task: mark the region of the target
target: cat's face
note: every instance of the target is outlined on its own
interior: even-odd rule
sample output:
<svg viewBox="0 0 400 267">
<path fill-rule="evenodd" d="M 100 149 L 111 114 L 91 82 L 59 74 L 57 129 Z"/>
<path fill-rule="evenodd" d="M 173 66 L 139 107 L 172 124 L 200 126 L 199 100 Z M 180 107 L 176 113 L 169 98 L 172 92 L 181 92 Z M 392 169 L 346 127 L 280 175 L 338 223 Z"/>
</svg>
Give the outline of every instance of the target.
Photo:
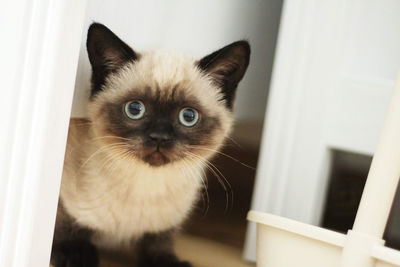
<svg viewBox="0 0 400 267">
<path fill-rule="evenodd" d="M 93 24 L 89 30 L 87 47 L 93 71 L 92 82 L 92 94 L 89 111 L 95 137 L 105 147 L 126 158 L 132 158 L 156 167 L 176 162 L 186 163 L 195 162 L 201 163 L 218 149 L 230 131 L 232 123 L 232 104 L 235 90 L 247 67 L 249 58 L 249 45 L 245 42 L 237 42 L 216 52 L 198 61 L 180 54 L 161 52 L 136 53 L 103 25 Z"/>
</svg>

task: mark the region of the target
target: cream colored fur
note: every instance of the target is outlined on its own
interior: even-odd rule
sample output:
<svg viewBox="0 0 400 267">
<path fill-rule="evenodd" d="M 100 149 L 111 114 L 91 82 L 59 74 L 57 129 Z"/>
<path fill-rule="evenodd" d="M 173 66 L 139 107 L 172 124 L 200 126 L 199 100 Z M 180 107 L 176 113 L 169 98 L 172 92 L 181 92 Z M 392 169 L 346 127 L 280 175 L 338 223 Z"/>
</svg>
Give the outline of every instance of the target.
<svg viewBox="0 0 400 267">
<path fill-rule="evenodd" d="M 210 158 L 221 145 L 226 135 L 231 131 L 232 116 L 220 99 L 218 88 L 214 85 L 209 77 L 196 68 L 193 59 L 182 55 L 162 52 L 142 53 L 138 62 L 129 64 L 117 73 L 109 76 L 104 92 L 99 93 L 89 105 L 89 121 L 79 120 L 71 121 L 60 196 L 61 202 L 67 213 L 80 225 L 96 231 L 95 242 L 102 246 L 114 246 L 129 242 L 147 232 L 158 232 L 178 227 L 189 214 L 197 198 L 202 185 L 204 161 L 192 159 L 191 163 L 184 159 L 159 167 L 153 167 L 139 160 L 120 152 L 117 147 L 111 143 L 104 127 L 106 117 L 102 112 L 102 107 L 107 103 L 115 101 L 129 93 L 140 90 L 157 90 L 162 97 L 168 99 L 173 89 L 179 92 L 197 99 L 210 115 L 221 117 L 221 124 L 213 135 L 212 145 L 198 150 L 192 148 L 191 152 L 204 158 Z M 63 218 L 57 218 L 60 224 Z"/>
</svg>

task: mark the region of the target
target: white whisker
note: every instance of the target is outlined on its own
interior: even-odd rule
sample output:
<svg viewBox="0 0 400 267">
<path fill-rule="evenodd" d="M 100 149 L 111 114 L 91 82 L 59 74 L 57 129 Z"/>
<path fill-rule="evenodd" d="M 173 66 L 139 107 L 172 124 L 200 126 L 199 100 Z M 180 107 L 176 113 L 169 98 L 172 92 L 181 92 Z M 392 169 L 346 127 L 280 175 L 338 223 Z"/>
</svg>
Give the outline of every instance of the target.
<svg viewBox="0 0 400 267">
<path fill-rule="evenodd" d="M 190 167 L 191 164 L 195 164 L 202 172 L 202 175 L 200 175 L 200 178 L 204 188 L 204 193 L 202 191 L 202 198 L 204 206 L 203 213 L 203 217 L 205 217 L 209 211 L 210 201 L 208 190 L 208 185 L 205 173 L 203 168 L 198 163 L 194 161 L 190 161 L 190 159 L 183 159 L 183 162 L 188 171 L 189 169 L 190 171 L 195 178 L 196 180 L 198 176 L 199 175 L 193 175 L 193 172 Z M 206 197 L 206 201 L 204 198 L 204 194 L 205 192 Z"/>
<path fill-rule="evenodd" d="M 229 158 L 236 162 L 237 162 L 242 165 L 253 170 L 257 169 L 256 168 L 249 165 L 245 163 L 244 163 L 237 159 L 225 153 L 221 152 L 217 150 L 207 148 L 199 146 L 188 146 L 191 148 L 213 152 Z"/>
<path fill-rule="evenodd" d="M 224 175 L 220 172 L 218 168 L 207 159 L 203 157 L 188 151 L 184 153 L 188 154 L 187 155 L 197 159 L 204 163 L 206 168 L 214 175 L 223 188 L 225 192 L 226 200 L 225 212 L 229 211 L 229 193 L 231 193 L 232 208 L 233 206 L 233 192 L 232 188 L 230 184 Z"/>
</svg>

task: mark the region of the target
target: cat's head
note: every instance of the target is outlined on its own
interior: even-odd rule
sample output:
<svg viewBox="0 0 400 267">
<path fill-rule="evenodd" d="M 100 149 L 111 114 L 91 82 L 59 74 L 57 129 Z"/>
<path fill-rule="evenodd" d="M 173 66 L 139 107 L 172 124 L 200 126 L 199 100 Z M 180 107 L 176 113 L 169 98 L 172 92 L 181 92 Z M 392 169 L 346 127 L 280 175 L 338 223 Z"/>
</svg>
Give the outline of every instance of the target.
<svg viewBox="0 0 400 267">
<path fill-rule="evenodd" d="M 90 26 L 88 33 L 87 48 L 90 62 L 92 66 L 92 77 L 91 100 L 89 104 L 89 117 L 95 137 L 101 144 L 126 157 L 130 157 L 155 167 L 177 162 L 201 162 L 213 154 L 221 145 L 224 139 L 230 132 L 233 120 L 232 113 L 233 102 L 237 85 L 242 78 L 249 64 L 250 47 L 246 41 L 237 41 L 199 60 L 180 54 L 164 52 L 136 52 L 103 25 L 95 23 Z"/>
</svg>

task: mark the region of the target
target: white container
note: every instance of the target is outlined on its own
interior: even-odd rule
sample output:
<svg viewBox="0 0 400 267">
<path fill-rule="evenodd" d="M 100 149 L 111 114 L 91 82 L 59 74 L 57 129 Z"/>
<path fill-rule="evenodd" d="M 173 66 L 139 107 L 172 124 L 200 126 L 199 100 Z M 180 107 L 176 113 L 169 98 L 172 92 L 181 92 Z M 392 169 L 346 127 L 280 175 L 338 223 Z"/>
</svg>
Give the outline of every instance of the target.
<svg viewBox="0 0 400 267">
<path fill-rule="evenodd" d="M 347 240 L 347 235 L 277 216 L 265 213 L 254 211 L 249 211 L 247 219 L 257 223 L 257 267 L 337 267 L 341 265 L 342 252 Z M 374 263 L 374 267 L 400 267 L 400 252 L 383 246 L 378 244 L 373 247 L 370 252 L 370 257 Z"/>
<path fill-rule="evenodd" d="M 353 228 L 346 235 L 277 216 L 254 211 L 250 211 L 248 215 L 249 220 L 257 223 L 257 266 L 264 267 L 396 267 L 400 267 L 400 251 L 395 250 L 384 247 L 384 242 L 382 238 L 392 205 L 400 175 L 400 73 L 399 75 L 380 139 L 371 166 Z"/>
</svg>

